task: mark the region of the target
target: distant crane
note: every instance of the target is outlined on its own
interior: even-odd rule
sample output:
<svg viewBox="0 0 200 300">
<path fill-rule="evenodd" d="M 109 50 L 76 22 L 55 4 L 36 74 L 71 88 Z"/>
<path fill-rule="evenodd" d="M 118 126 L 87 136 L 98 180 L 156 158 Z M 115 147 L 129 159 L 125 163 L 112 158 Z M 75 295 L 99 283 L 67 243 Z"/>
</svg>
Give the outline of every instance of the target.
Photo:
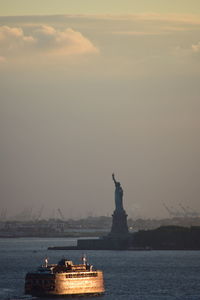
<svg viewBox="0 0 200 300">
<path fill-rule="evenodd" d="M 64 217 L 60 208 L 57 209 L 57 210 L 61 218 L 62 221 L 63 219 L 63 222 L 65 218 Z"/>
<path fill-rule="evenodd" d="M 195 211 L 194 211 L 188 206 L 185 208 L 181 203 L 179 204 L 181 208 L 182 208 L 184 212 L 186 217 L 198 217 L 200 214 L 199 212 Z"/>
<path fill-rule="evenodd" d="M 187 217 L 188 216 L 188 212 L 186 208 L 185 210 L 185 208 L 180 202 L 179 205 L 183 211 L 185 216 Z"/>
<path fill-rule="evenodd" d="M 170 216 L 177 217 L 183 217 L 183 213 L 182 213 L 179 211 L 175 211 L 171 209 L 164 203 L 163 204 L 163 205 L 170 215 Z"/>
<path fill-rule="evenodd" d="M 44 209 L 44 205 L 42 205 L 38 213 L 35 218 L 35 221 L 41 220 L 40 219 Z"/>
<path fill-rule="evenodd" d="M 196 217 L 200 216 L 200 213 L 198 212 L 192 211 L 190 207 L 188 205 L 187 207 L 183 206 L 180 202 L 179 205 L 181 209 L 181 211 L 175 211 L 170 208 L 164 203 L 163 204 L 163 205 L 170 215 L 170 216 L 177 217 Z"/>
<path fill-rule="evenodd" d="M 200 212 L 198 211 L 192 211 L 190 207 L 188 205 L 187 208 L 189 211 L 191 216 L 195 217 L 199 217 L 200 216 Z"/>
<path fill-rule="evenodd" d="M 173 212 L 169 209 L 165 203 L 163 203 L 163 205 L 167 211 L 171 216 L 173 216 Z"/>
</svg>

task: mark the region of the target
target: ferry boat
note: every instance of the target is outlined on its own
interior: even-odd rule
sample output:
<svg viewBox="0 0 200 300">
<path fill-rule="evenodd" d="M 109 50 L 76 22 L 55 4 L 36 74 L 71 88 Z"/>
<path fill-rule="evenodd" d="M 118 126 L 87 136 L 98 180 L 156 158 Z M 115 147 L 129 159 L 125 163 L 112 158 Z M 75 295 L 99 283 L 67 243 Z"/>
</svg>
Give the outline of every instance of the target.
<svg viewBox="0 0 200 300">
<path fill-rule="evenodd" d="M 105 292 L 104 285 L 103 272 L 99 270 L 95 270 L 92 265 L 88 264 L 86 259 L 84 256 L 82 264 L 73 264 L 73 262 L 64 258 L 59 261 L 58 264 L 49 264 L 47 259 L 45 259 L 45 264 L 40 267 L 34 272 L 27 272 L 25 279 L 25 294 L 42 297 L 50 295 L 54 296 L 75 295 L 99 295 Z"/>
</svg>

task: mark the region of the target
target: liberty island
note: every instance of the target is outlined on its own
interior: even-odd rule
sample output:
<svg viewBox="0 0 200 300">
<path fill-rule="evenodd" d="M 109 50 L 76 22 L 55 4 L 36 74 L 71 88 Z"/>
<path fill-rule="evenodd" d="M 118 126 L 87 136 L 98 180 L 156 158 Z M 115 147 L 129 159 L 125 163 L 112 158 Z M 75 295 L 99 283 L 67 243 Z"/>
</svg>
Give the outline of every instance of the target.
<svg viewBox="0 0 200 300">
<path fill-rule="evenodd" d="M 48 250 L 73 250 L 71 249 L 78 250 L 113 250 L 117 249 L 122 250 L 128 249 L 131 243 L 131 235 L 128 230 L 127 219 L 127 215 L 124 209 L 123 204 L 123 190 L 120 182 L 116 180 L 114 173 L 112 175 L 112 179 L 114 183 L 115 187 L 114 200 L 115 198 L 115 207 L 114 211 L 112 215 L 112 225 L 110 233 L 106 236 L 100 237 L 97 239 L 78 239 L 77 246 L 67 247 L 49 247 Z"/>
<path fill-rule="evenodd" d="M 49 247 L 48 250 L 200 250 L 200 226 L 183 227 L 170 225 L 171 226 L 161 226 L 155 229 L 149 230 L 140 230 L 133 233 L 129 233 L 127 222 L 127 215 L 123 205 L 123 197 L 124 193 L 120 182 L 116 180 L 115 175 L 112 173 L 112 179 L 114 183 L 115 187 L 114 197 L 115 201 L 115 208 L 112 217 L 112 224 L 110 232 L 105 236 L 93 239 L 77 239 L 77 246 L 59 247 Z"/>
</svg>

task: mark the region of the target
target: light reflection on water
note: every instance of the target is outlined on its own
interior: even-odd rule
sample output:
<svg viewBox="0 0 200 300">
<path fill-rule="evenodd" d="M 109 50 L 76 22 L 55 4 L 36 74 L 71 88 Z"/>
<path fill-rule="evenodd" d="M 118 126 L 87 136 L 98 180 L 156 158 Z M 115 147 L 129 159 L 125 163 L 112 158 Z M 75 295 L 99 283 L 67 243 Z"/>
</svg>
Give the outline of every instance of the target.
<svg viewBox="0 0 200 300">
<path fill-rule="evenodd" d="M 200 251 L 99 251 L 91 251 L 84 251 L 87 254 L 88 259 L 95 267 L 104 271 L 106 294 L 98 298 L 94 297 L 89 297 L 90 300 L 94 299 L 111 300 L 117 299 L 146 300 L 200 300 Z M 0 239 L 0 299 L 34 299 L 23 294 L 25 272 L 33 270 L 41 264 L 44 257 L 48 255 L 50 263 L 56 263 L 60 258 L 65 257 L 78 263 L 83 255 L 83 251 L 48 251 L 47 246 L 55 246 L 72 245 L 76 244 L 76 239 L 70 238 L 20 238 L 16 239 Z M 80 299 L 74 297 L 71 299 Z"/>
</svg>

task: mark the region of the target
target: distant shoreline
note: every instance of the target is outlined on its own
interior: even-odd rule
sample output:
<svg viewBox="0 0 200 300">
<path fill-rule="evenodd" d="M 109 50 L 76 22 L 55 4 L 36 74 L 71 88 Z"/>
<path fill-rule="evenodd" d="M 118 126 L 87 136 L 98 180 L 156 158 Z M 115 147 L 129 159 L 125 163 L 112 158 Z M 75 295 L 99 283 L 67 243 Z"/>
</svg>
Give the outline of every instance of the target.
<svg viewBox="0 0 200 300">
<path fill-rule="evenodd" d="M 78 232 L 65 233 L 61 234 L 62 233 L 46 234 L 8 234 L 0 234 L 0 239 L 6 238 L 10 239 L 8 238 L 71 238 L 96 237 L 103 236 L 107 234 L 108 232 L 97 231 L 93 232 L 80 232 L 76 231 Z"/>
</svg>

